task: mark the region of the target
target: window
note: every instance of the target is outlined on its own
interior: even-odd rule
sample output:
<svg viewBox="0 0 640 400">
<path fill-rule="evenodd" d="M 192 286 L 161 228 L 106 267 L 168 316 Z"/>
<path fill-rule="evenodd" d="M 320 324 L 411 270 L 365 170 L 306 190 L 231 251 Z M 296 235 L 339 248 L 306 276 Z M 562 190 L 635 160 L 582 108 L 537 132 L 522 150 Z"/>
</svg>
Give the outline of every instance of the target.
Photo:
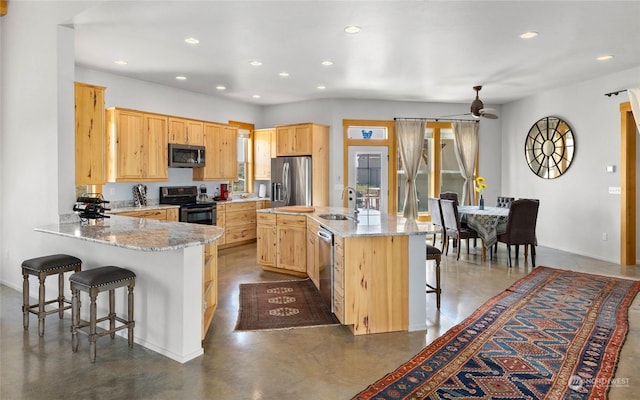
<svg viewBox="0 0 640 400">
<path fill-rule="evenodd" d="M 433 140 L 433 129 L 427 129 L 424 141 L 423 140 L 422 156 L 416 180 L 416 187 L 418 199 L 418 213 L 426 213 L 428 210 L 428 199 L 433 191 L 430 189 L 433 171 L 433 161 L 434 157 Z M 397 213 L 402 213 L 405 199 L 406 179 L 406 175 L 403 168 L 399 151 L 397 153 L 397 180 L 398 184 L 397 193 Z"/>
<path fill-rule="evenodd" d="M 250 191 L 247 184 L 248 178 L 247 173 L 249 169 L 249 147 L 250 139 L 248 130 L 238 129 L 237 149 L 238 171 L 238 179 L 231 182 L 231 191 L 239 193 L 244 193 Z"/>
</svg>

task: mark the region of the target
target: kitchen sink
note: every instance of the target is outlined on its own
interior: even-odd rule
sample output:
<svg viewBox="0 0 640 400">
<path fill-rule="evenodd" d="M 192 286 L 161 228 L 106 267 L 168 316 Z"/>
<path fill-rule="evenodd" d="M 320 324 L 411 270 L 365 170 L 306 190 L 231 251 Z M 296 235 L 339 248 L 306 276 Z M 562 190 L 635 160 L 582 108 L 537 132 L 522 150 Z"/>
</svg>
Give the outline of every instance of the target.
<svg viewBox="0 0 640 400">
<path fill-rule="evenodd" d="M 328 220 L 350 220 L 355 221 L 355 218 L 352 217 L 348 215 L 342 214 L 320 214 L 319 217 Z"/>
</svg>

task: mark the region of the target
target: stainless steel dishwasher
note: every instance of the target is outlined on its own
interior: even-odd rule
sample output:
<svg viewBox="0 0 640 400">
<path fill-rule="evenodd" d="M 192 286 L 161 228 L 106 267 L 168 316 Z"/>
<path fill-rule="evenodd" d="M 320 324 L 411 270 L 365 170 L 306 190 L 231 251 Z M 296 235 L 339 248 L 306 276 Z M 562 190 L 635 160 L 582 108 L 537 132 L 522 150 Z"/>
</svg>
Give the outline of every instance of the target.
<svg viewBox="0 0 640 400">
<path fill-rule="evenodd" d="M 321 226 L 320 226 L 317 234 L 319 239 L 319 267 L 320 293 L 322 298 L 332 312 L 333 312 L 333 267 L 334 262 L 333 239 L 333 233 Z"/>
</svg>

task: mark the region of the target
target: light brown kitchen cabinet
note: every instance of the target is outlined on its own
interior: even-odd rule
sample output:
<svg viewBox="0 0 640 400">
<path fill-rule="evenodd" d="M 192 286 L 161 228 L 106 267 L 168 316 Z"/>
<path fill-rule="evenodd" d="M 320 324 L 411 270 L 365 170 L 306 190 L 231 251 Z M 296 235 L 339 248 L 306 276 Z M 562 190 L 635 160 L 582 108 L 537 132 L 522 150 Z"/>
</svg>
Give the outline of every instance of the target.
<svg viewBox="0 0 640 400">
<path fill-rule="evenodd" d="M 311 219 L 307 219 L 307 243 L 306 248 L 307 260 L 306 262 L 307 274 L 318 289 L 320 289 L 320 262 L 319 245 L 320 245 L 318 236 L 319 224 L 315 221 Z"/>
<path fill-rule="evenodd" d="M 329 206 L 329 167 L 329 126 L 312 123 L 276 126 L 276 152 L 277 156 L 289 156 L 310 155 L 312 158 L 312 205 L 317 206 Z"/>
<path fill-rule="evenodd" d="M 179 218 L 178 217 L 178 208 L 171 208 L 169 209 L 161 209 L 141 210 L 121 212 L 114 213 L 114 215 L 135 217 L 151 219 L 172 221 L 177 222 Z"/>
<path fill-rule="evenodd" d="M 276 156 L 275 145 L 275 131 L 274 127 L 269 129 L 264 129 L 254 130 L 253 138 L 254 148 L 254 179 L 259 180 L 271 180 L 271 158 Z"/>
<path fill-rule="evenodd" d="M 276 214 L 268 213 L 257 213 L 257 263 L 264 266 L 276 267 L 276 252 L 277 248 L 276 233 Z"/>
<path fill-rule="evenodd" d="M 276 268 L 299 273 L 306 276 L 306 216 L 287 215 L 279 214 L 276 220 L 276 235 L 277 239 Z"/>
<path fill-rule="evenodd" d="M 245 201 L 243 202 L 229 202 L 225 203 L 221 202 L 217 203 L 217 209 L 216 226 L 223 228 L 225 231 L 223 237 L 218 242 L 221 249 L 248 243 L 255 241 L 257 237 L 257 223 L 256 208 L 264 204 L 263 201 Z"/>
<path fill-rule="evenodd" d="M 204 245 L 203 254 L 203 296 L 202 305 L 203 313 L 202 332 L 201 337 L 203 341 L 210 326 L 216 309 L 218 304 L 218 277 L 217 273 L 218 268 L 217 264 L 218 254 L 217 243 L 215 242 Z"/>
<path fill-rule="evenodd" d="M 342 324 L 346 324 L 345 320 L 344 305 L 345 296 L 344 295 L 345 291 L 344 282 L 344 268 L 345 264 L 344 255 L 344 238 L 338 236 L 334 236 L 334 249 L 333 282 L 333 303 L 334 313 L 338 319 Z"/>
<path fill-rule="evenodd" d="M 131 110 L 116 108 L 110 108 L 106 110 L 107 119 L 108 181 L 115 182 L 168 181 L 167 151 L 168 145 L 167 116 Z"/>
<path fill-rule="evenodd" d="M 205 167 L 197 168 L 193 168 L 193 180 L 236 180 L 238 176 L 237 145 L 237 134 L 238 128 L 227 125 L 204 122 L 204 146 L 206 147 L 205 162 Z"/>
<path fill-rule="evenodd" d="M 75 82 L 75 185 L 100 185 L 107 182 L 107 144 L 105 128 L 105 112 L 104 99 L 106 87 L 104 87 Z"/>
<path fill-rule="evenodd" d="M 204 143 L 204 123 L 201 121 L 194 120 L 176 117 L 168 117 L 168 127 L 169 143 L 173 143 L 191 145 L 197 145 L 202 146 Z"/>
</svg>

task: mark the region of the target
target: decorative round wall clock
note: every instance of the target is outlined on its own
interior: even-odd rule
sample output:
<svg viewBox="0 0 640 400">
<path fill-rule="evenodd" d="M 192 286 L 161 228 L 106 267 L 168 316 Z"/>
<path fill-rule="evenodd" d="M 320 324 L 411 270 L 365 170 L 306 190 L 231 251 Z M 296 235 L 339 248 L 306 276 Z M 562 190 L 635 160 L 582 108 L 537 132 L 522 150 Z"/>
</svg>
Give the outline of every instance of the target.
<svg viewBox="0 0 640 400">
<path fill-rule="evenodd" d="M 525 155 L 527 163 L 532 172 L 538 176 L 545 179 L 554 179 L 566 172 L 572 162 L 575 150 L 575 139 L 571 128 L 567 122 L 557 117 L 550 116 L 539 119 L 530 129 L 525 140 Z"/>
</svg>

